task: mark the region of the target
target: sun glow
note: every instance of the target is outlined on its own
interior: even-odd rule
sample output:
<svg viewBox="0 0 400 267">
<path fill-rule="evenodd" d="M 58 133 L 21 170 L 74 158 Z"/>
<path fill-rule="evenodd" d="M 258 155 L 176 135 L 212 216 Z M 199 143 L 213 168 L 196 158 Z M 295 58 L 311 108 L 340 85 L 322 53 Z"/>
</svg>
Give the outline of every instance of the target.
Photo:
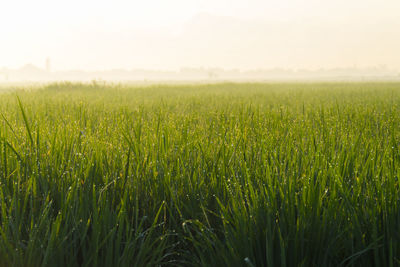
<svg viewBox="0 0 400 267">
<path fill-rule="evenodd" d="M 51 58 L 55 69 L 88 69 L 143 68 L 174 69 L 186 66 L 196 66 L 251 69 L 272 67 L 291 68 L 321 68 L 386 65 L 395 68 L 400 68 L 400 18 L 397 13 L 400 8 L 400 2 L 396 0 L 379 1 L 375 0 L 331 1 L 272 0 L 268 1 L 256 0 L 241 1 L 237 0 L 168 0 L 129 1 L 125 0 L 106 1 L 102 0 L 61 0 L 57 1 L 45 0 L 5 0 L 0 5 L 0 67 L 18 68 L 28 63 L 43 66 L 47 57 Z"/>
</svg>

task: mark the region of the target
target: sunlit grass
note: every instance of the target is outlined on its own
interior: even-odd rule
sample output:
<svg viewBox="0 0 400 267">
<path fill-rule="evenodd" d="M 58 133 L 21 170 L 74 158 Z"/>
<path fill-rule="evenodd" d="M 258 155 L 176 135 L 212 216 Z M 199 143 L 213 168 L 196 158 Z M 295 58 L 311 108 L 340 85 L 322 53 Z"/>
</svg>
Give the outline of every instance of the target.
<svg viewBox="0 0 400 267">
<path fill-rule="evenodd" d="M 6 92 L 0 95 L 0 209 L 0 266 L 147 266 L 168 265 L 221 266 L 395 266 L 400 264 L 400 191 L 399 187 L 400 157 L 400 83 L 363 83 L 291 84 L 272 84 L 159 85 L 140 88 L 125 85 L 73 84 L 54 84 L 33 90 Z"/>
</svg>

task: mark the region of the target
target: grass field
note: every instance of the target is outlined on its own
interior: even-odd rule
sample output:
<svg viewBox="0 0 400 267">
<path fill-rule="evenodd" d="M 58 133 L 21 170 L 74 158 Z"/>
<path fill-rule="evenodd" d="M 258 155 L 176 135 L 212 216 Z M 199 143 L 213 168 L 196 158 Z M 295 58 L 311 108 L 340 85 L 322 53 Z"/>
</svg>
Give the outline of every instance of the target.
<svg viewBox="0 0 400 267">
<path fill-rule="evenodd" d="M 324 266 L 400 266 L 400 83 L 315 83 L 180 85 L 157 85 L 140 87 L 122 85 L 73 84 L 64 83 L 4 92 L 0 96 L 0 266 Z"/>
</svg>

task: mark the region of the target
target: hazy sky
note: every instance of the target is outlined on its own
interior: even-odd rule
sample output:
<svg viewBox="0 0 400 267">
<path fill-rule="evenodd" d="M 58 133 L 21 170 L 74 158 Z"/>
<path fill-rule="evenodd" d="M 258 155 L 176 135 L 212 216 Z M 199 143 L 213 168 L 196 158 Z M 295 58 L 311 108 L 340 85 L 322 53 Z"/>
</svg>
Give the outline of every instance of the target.
<svg viewBox="0 0 400 267">
<path fill-rule="evenodd" d="M 99 70 L 116 68 L 177 69 L 184 67 L 215 67 L 249 69 L 278 67 L 285 68 L 327 68 L 357 66 L 362 67 L 383 65 L 400 70 L 400 0 L 337 0 L 333 1 L 313 0 L 204 0 L 200 1 L 192 0 L 108 0 L 0 0 L 0 67 L 17 68 L 29 63 L 44 67 L 46 57 L 50 57 L 53 70 L 74 69 Z"/>
</svg>

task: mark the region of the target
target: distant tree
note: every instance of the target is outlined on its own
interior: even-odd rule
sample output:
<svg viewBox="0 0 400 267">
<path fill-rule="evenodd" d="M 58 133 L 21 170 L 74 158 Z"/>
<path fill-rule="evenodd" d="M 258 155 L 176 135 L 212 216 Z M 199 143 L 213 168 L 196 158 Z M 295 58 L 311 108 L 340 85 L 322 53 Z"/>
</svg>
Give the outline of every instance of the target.
<svg viewBox="0 0 400 267">
<path fill-rule="evenodd" d="M 218 78 L 218 76 L 215 72 L 211 71 L 208 71 L 208 78 L 210 79 L 214 79 Z"/>
</svg>

